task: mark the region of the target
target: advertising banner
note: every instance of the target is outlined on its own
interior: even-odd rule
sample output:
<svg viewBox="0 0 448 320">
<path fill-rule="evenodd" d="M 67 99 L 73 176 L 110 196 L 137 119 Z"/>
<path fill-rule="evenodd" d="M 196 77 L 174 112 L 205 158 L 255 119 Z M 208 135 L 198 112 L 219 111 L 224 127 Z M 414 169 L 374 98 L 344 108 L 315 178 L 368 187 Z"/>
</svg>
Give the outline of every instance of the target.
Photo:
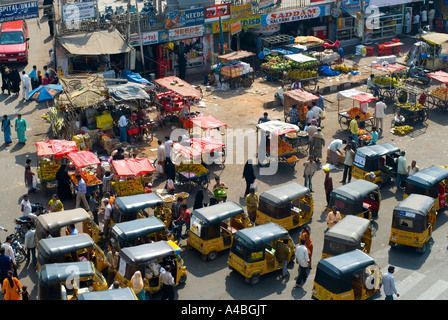
<svg viewBox="0 0 448 320">
<path fill-rule="evenodd" d="M 62 6 L 62 18 L 64 22 L 77 20 L 81 20 L 86 19 L 95 18 L 96 14 L 95 13 L 95 4 L 92 0 L 88 2 L 75 3 Z"/>
<path fill-rule="evenodd" d="M 233 35 L 237 33 L 242 31 L 242 28 L 241 21 L 239 20 L 231 24 L 230 29 L 231 35 Z"/>
<path fill-rule="evenodd" d="M 172 29 L 182 27 L 204 24 L 204 8 L 195 9 L 179 11 L 167 14 L 166 17 L 166 29 Z"/>
<path fill-rule="evenodd" d="M 203 29 L 204 31 L 203 25 L 200 25 L 196 26 L 173 29 L 169 30 L 169 40 L 172 41 L 186 39 L 192 38 L 199 37 L 203 36 Z"/>
<path fill-rule="evenodd" d="M 220 5 L 216 5 L 208 7 L 207 6 L 204 10 L 205 22 L 207 23 L 217 21 L 219 20 L 219 15 L 221 15 L 221 20 L 226 20 L 230 18 L 230 4 L 222 4 Z"/>
<path fill-rule="evenodd" d="M 27 2 L 20 3 L 0 6 L 0 23 L 35 18 L 39 17 L 38 5 L 38 1 L 31 1 Z"/>
<path fill-rule="evenodd" d="M 330 6 L 316 6 L 312 7 L 298 9 L 282 12 L 275 12 L 267 14 L 263 14 L 261 17 L 261 26 L 267 26 L 272 24 L 293 22 L 296 21 L 316 18 L 326 16 L 330 14 Z"/>
<path fill-rule="evenodd" d="M 233 20 L 223 21 L 222 24 L 223 32 L 229 32 L 231 28 L 231 24 L 237 21 L 240 21 L 241 23 L 242 30 L 247 31 L 252 28 L 260 27 L 261 25 L 261 17 L 259 14 L 258 16 L 254 16 L 237 20 Z M 213 33 L 219 33 L 220 31 L 219 24 L 220 23 L 216 22 L 212 24 Z"/>
<path fill-rule="evenodd" d="M 144 33 L 142 35 L 143 40 L 142 45 L 146 45 L 155 44 L 159 42 L 159 34 L 156 30 L 156 32 L 152 32 Z M 130 45 L 133 46 L 139 46 L 140 44 L 140 39 L 139 35 L 135 35 L 130 37 Z"/>
<path fill-rule="evenodd" d="M 247 3 L 243 5 L 234 6 L 230 6 L 230 13 L 231 17 L 229 18 L 234 19 L 245 18 L 251 15 L 252 15 L 252 3 Z"/>
</svg>

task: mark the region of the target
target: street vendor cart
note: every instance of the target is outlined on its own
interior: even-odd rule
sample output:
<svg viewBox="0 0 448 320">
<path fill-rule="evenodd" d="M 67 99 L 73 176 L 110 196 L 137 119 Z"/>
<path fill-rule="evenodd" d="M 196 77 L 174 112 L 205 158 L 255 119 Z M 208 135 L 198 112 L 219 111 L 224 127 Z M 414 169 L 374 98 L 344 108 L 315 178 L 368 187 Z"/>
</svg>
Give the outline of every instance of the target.
<svg viewBox="0 0 448 320">
<path fill-rule="evenodd" d="M 315 91 L 317 87 L 318 79 L 318 68 L 320 64 L 319 59 L 300 53 L 295 53 L 297 54 L 285 55 L 284 58 L 290 61 L 290 68 L 286 71 L 287 79 L 293 82 L 298 81 L 302 84 L 302 88 L 306 88 L 311 91 Z"/>
<path fill-rule="evenodd" d="M 72 192 L 74 192 L 78 183 L 76 176 L 79 173 L 85 182 L 87 186 L 86 193 L 90 194 L 101 187 L 102 181 L 97 178 L 92 169 L 92 166 L 95 166 L 101 163 L 99 159 L 95 154 L 90 151 L 86 150 L 81 150 L 81 151 L 69 153 L 66 157 L 70 160 L 75 167 L 75 173 L 69 174 L 71 183 Z"/>
<path fill-rule="evenodd" d="M 385 99 L 385 100 L 394 101 L 398 88 L 402 85 L 403 75 L 402 76 L 403 71 L 407 69 L 407 67 L 402 65 L 396 64 L 389 64 L 385 63 L 381 64 L 372 65 L 372 68 L 383 71 L 387 72 L 388 74 L 380 77 L 376 77 L 374 81 L 379 92 L 379 96 Z"/>
<path fill-rule="evenodd" d="M 241 87 L 250 87 L 255 79 L 255 74 L 253 68 L 254 64 L 255 54 L 251 52 L 243 50 L 232 52 L 224 55 L 220 55 L 217 57 L 220 62 L 217 69 L 219 72 L 221 81 L 229 83 L 231 89 L 235 89 Z M 252 64 L 242 61 L 249 58 L 253 59 L 252 60 Z"/>
<path fill-rule="evenodd" d="M 285 138 L 286 134 L 295 132 L 296 133 L 300 133 L 300 128 L 296 125 L 274 120 L 275 121 L 269 121 L 262 123 L 256 125 L 258 146 L 257 152 L 258 166 L 265 166 L 269 165 L 273 162 L 286 163 L 295 170 L 295 166 L 299 160 L 297 156 L 298 152 Z"/>
<path fill-rule="evenodd" d="M 142 180 L 142 176 L 148 174 L 155 172 L 155 168 L 148 158 L 126 158 L 128 159 L 116 160 L 112 161 L 112 170 L 115 175 L 115 178 L 112 182 L 112 186 L 115 191 L 120 197 L 125 196 L 129 196 L 144 193 L 144 189 Z"/>
<path fill-rule="evenodd" d="M 350 126 L 350 121 L 355 118 L 356 114 L 360 115 L 359 128 L 371 132 L 372 128 L 374 125 L 374 118 L 371 114 L 367 113 L 362 113 L 361 109 L 355 106 L 355 101 L 362 103 L 368 103 L 377 99 L 372 94 L 363 92 L 355 89 L 351 89 L 347 90 L 341 91 L 337 93 L 338 105 L 338 120 L 340 127 L 344 130 L 349 130 Z M 352 108 L 346 111 L 340 111 L 340 102 L 345 99 L 350 99 L 354 102 Z"/>
<path fill-rule="evenodd" d="M 224 164 L 225 160 L 225 144 L 217 140 L 213 137 L 205 137 L 203 138 L 192 138 L 187 140 L 183 140 L 182 142 L 173 144 L 173 148 L 171 156 L 173 163 L 178 164 L 191 162 L 204 164 L 206 166 L 210 165 L 214 163 L 220 164 Z"/>
<path fill-rule="evenodd" d="M 56 174 L 60 167 L 60 159 L 72 152 L 77 152 L 77 146 L 75 141 L 60 140 L 54 139 L 55 140 L 44 141 L 36 143 L 38 160 L 37 163 L 37 170 L 38 176 L 42 186 L 43 191 L 46 192 L 48 183 L 53 184 L 57 183 Z"/>
<path fill-rule="evenodd" d="M 422 38 L 428 45 L 426 56 L 424 58 L 425 64 L 425 68 L 433 71 L 437 70 L 446 69 L 448 66 L 448 54 L 442 52 L 442 44 L 448 41 L 448 35 L 444 33 L 428 32 L 430 33 L 423 34 Z"/>
<path fill-rule="evenodd" d="M 448 73 L 441 71 L 426 74 L 431 78 L 436 80 L 440 83 L 446 85 L 444 86 L 440 85 L 439 87 L 432 90 L 427 96 L 427 101 L 429 106 L 434 109 L 438 108 L 441 110 L 448 110 Z"/>
<path fill-rule="evenodd" d="M 292 61 L 285 58 L 285 55 L 292 54 L 295 52 L 281 49 L 277 49 L 271 50 L 265 48 L 259 57 L 263 54 L 263 61 L 264 61 L 261 65 L 261 70 L 265 76 L 266 81 L 277 81 L 283 78 L 284 72 L 292 67 Z"/>
</svg>

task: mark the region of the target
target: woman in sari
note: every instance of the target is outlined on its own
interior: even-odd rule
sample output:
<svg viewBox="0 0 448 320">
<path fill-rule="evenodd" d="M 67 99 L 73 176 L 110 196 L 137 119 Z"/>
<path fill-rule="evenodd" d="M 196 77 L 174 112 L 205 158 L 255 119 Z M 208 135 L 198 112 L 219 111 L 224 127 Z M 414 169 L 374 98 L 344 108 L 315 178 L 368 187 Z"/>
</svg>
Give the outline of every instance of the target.
<svg viewBox="0 0 448 320">
<path fill-rule="evenodd" d="M 54 212 L 63 211 L 64 209 L 64 207 L 62 203 L 58 198 L 56 194 L 53 194 L 51 199 L 48 204 L 50 212 Z"/>
<path fill-rule="evenodd" d="M 313 250 L 313 244 L 310 237 L 310 230 L 309 226 L 306 225 L 302 230 L 302 232 L 300 236 L 299 237 L 299 244 L 301 240 L 301 238 L 305 238 L 305 247 L 307 248 L 309 257 L 310 264 L 311 266 L 311 261 Z"/>
<path fill-rule="evenodd" d="M 21 300 L 21 284 L 19 280 L 15 277 L 13 275 L 13 271 L 8 271 L 7 276 L 8 277 L 3 280 L 2 289 L 3 294 L 5 300 Z"/>
<path fill-rule="evenodd" d="M 139 300 L 146 300 L 146 296 L 142 276 L 140 271 L 136 271 L 132 277 L 131 280 L 131 286 L 134 291 L 136 295 Z"/>
<path fill-rule="evenodd" d="M 5 144 L 10 144 L 12 143 L 11 136 L 11 128 L 12 126 L 9 117 L 6 115 L 3 116 L 2 125 L 2 130 L 4 134 L 4 135 Z"/>
<path fill-rule="evenodd" d="M 15 130 L 17 133 L 17 135 L 19 143 L 25 144 L 27 140 L 26 136 L 26 132 L 27 124 L 26 120 L 22 118 L 22 117 L 20 113 L 15 121 Z"/>
</svg>

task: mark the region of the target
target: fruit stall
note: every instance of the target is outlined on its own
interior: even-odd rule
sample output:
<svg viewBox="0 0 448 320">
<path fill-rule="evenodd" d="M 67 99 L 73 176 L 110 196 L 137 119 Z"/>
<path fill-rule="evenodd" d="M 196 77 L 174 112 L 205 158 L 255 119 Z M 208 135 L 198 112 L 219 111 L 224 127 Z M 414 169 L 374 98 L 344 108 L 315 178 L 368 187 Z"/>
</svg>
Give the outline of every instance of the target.
<svg viewBox="0 0 448 320">
<path fill-rule="evenodd" d="M 379 92 L 379 96 L 392 101 L 396 98 L 396 94 L 399 87 L 401 86 L 405 76 L 403 72 L 407 67 L 402 65 L 394 64 L 378 64 L 376 65 L 372 65 L 372 68 L 387 72 L 387 74 L 377 77 L 374 80 Z"/>
<path fill-rule="evenodd" d="M 364 129 L 368 132 L 371 132 L 372 128 L 374 125 L 374 117 L 369 113 L 363 113 L 359 107 L 355 107 L 355 101 L 357 101 L 361 104 L 362 103 L 368 103 L 377 99 L 372 94 L 363 92 L 355 89 L 350 89 L 348 90 L 341 91 L 337 93 L 338 105 L 338 120 L 340 127 L 344 130 L 349 130 L 351 120 L 355 118 L 357 114 L 360 116 L 359 123 L 359 128 Z M 349 99 L 353 102 L 352 108 L 345 111 L 340 111 L 341 105 L 340 107 L 341 101 Z"/>
<path fill-rule="evenodd" d="M 60 159 L 69 153 L 77 151 L 76 141 L 56 140 L 49 140 L 49 141 L 36 142 L 38 162 L 37 163 L 37 171 L 40 182 L 42 187 L 44 191 L 46 191 L 48 183 L 57 183 L 56 174 L 60 167 Z"/>
<path fill-rule="evenodd" d="M 405 119 L 405 123 L 410 124 L 414 124 L 420 121 L 425 123 L 428 118 L 429 111 L 428 108 L 421 104 L 417 102 L 405 102 L 407 103 L 395 102 L 393 110 L 394 110 L 394 114 L 399 111 L 403 115 Z"/>
<path fill-rule="evenodd" d="M 438 108 L 442 110 L 448 110 L 448 73 L 441 71 L 426 74 L 431 78 L 436 80 L 442 84 L 445 84 L 445 86 L 440 86 L 434 89 L 427 95 L 427 99 L 428 105 L 432 108 Z"/>
<path fill-rule="evenodd" d="M 302 87 L 306 88 L 312 91 L 316 89 L 318 78 L 318 67 L 320 66 L 320 62 L 316 58 L 300 53 L 289 55 L 285 55 L 285 58 L 290 61 L 291 68 L 288 70 L 286 72 L 288 79 L 294 82 L 298 80 L 302 83 Z"/>
<path fill-rule="evenodd" d="M 250 87 L 255 79 L 255 74 L 253 69 L 254 63 L 255 54 L 251 52 L 243 50 L 239 50 L 224 55 L 220 55 L 217 57 L 220 62 L 217 69 L 219 71 L 220 77 L 222 82 L 227 82 L 232 90 L 241 87 Z M 242 60 L 248 60 L 250 57 L 252 60 L 252 64 Z"/>
<path fill-rule="evenodd" d="M 185 163 L 191 162 L 205 164 L 206 166 L 214 163 L 223 164 L 225 161 L 225 144 L 210 136 L 211 137 L 197 138 L 193 138 L 180 141 L 182 142 L 173 143 L 173 147 L 171 157 L 174 164 Z"/>
<path fill-rule="evenodd" d="M 209 174 L 209 170 L 199 163 L 195 163 L 192 161 L 188 162 L 181 162 L 177 165 L 175 165 L 176 177 L 179 183 L 187 186 L 189 192 L 193 189 L 193 184 L 200 185 L 203 189 L 207 189 L 210 181 Z"/>
<path fill-rule="evenodd" d="M 362 146 L 368 145 L 370 142 L 372 138 L 370 134 L 364 129 L 359 129 L 358 132 L 359 145 Z"/>
<path fill-rule="evenodd" d="M 155 172 L 155 168 L 148 158 L 128 158 L 127 159 L 117 160 L 112 161 L 112 171 L 115 175 L 115 179 L 112 182 L 112 186 L 115 192 L 120 196 L 127 196 L 139 194 L 144 193 L 144 189 L 143 185 L 142 176 L 147 174 L 151 174 Z"/>
<path fill-rule="evenodd" d="M 290 133 L 300 133 L 300 128 L 293 124 L 287 123 L 280 121 L 275 120 L 262 123 L 256 125 L 257 131 L 258 143 L 257 154 L 256 154 L 259 166 L 269 166 L 272 162 L 285 163 L 294 169 L 299 159 L 297 156 L 299 152 L 287 141 L 288 139 L 284 137 Z M 273 140 L 278 143 L 272 143 Z"/>
<path fill-rule="evenodd" d="M 306 114 L 308 111 L 308 107 L 311 107 L 313 101 L 319 100 L 319 97 L 305 90 L 301 89 L 293 89 L 285 92 L 284 97 L 284 116 L 285 122 L 289 123 L 289 116 L 290 110 L 293 105 L 296 105 L 299 112 L 299 121 L 302 128 L 306 125 Z"/>
<path fill-rule="evenodd" d="M 79 173 L 87 186 L 87 193 L 92 193 L 96 190 L 99 189 L 103 182 L 97 178 L 95 174 L 96 166 L 97 165 L 102 163 L 95 154 L 90 151 L 86 150 L 81 150 L 81 151 L 69 153 L 65 156 L 71 161 L 75 168 L 75 173 L 69 174 L 72 185 L 72 190 L 74 191 L 78 182 L 75 176 Z"/>
<path fill-rule="evenodd" d="M 275 49 L 270 51 L 268 55 L 264 55 L 263 60 L 264 61 L 261 65 L 261 69 L 264 74 L 267 81 L 278 81 L 279 79 L 283 79 L 283 73 L 293 67 L 293 61 L 286 59 L 285 55 L 294 53 L 291 51 L 287 51 L 280 49 Z"/>
</svg>

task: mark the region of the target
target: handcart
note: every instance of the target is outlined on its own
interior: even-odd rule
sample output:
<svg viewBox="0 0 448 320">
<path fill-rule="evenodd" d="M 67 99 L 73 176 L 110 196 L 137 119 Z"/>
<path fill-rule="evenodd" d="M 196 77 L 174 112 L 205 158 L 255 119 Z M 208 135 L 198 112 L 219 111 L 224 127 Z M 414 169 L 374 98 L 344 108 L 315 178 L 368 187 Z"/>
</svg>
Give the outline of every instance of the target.
<svg viewBox="0 0 448 320">
<path fill-rule="evenodd" d="M 363 92 L 355 89 L 351 89 L 347 90 L 341 91 L 337 94 L 338 104 L 338 121 L 342 130 L 350 130 L 350 123 L 358 113 L 360 115 L 359 128 L 364 129 L 369 132 L 371 132 L 372 128 L 375 124 L 374 118 L 371 114 L 367 113 L 363 114 L 359 108 L 355 106 L 355 101 L 362 103 L 368 103 L 377 99 L 372 94 Z M 340 111 L 340 102 L 345 99 L 351 99 L 353 102 L 353 107 L 346 111 Z"/>
<path fill-rule="evenodd" d="M 95 166 L 101 163 L 99 159 L 95 154 L 90 151 L 86 150 L 81 150 L 81 151 L 69 153 L 66 157 L 72 162 L 75 167 L 75 172 L 69 175 L 70 177 L 72 193 L 76 190 L 76 187 L 78 183 L 76 176 L 79 173 L 85 182 L 87 186 L 86 193 L 90 194 L 99 189 L 102 185 L 102 181 L 97 178 L 94 173 L 90 170 L 91 166 Z"/>
<path fill-rule="evenodd" d="M 148 158 L 129 158 L 128 159 L 116 160 L 112 161 L 112 165 L 111 168 L 115 176 L 112 186 L 116 193 L 120 196 L 129 196 L 144 193 L 143 182 L 143 176 L 145 175 L 154 173 L 155 169 L 153 165 Z"/>
<path fill-rule="evenodd" d="M 436 71 L 438 72 L 428 73 L 427 76 L 438 81 L 439 82 L 445 84 L 445 87 L 441 86 L 437 88 L 432 90 L 427 96 L 428 105 L 433 109 L 438 108 L 441 110 L 448 110 L 448 73 L 441 71 Z"/>
</svg>

